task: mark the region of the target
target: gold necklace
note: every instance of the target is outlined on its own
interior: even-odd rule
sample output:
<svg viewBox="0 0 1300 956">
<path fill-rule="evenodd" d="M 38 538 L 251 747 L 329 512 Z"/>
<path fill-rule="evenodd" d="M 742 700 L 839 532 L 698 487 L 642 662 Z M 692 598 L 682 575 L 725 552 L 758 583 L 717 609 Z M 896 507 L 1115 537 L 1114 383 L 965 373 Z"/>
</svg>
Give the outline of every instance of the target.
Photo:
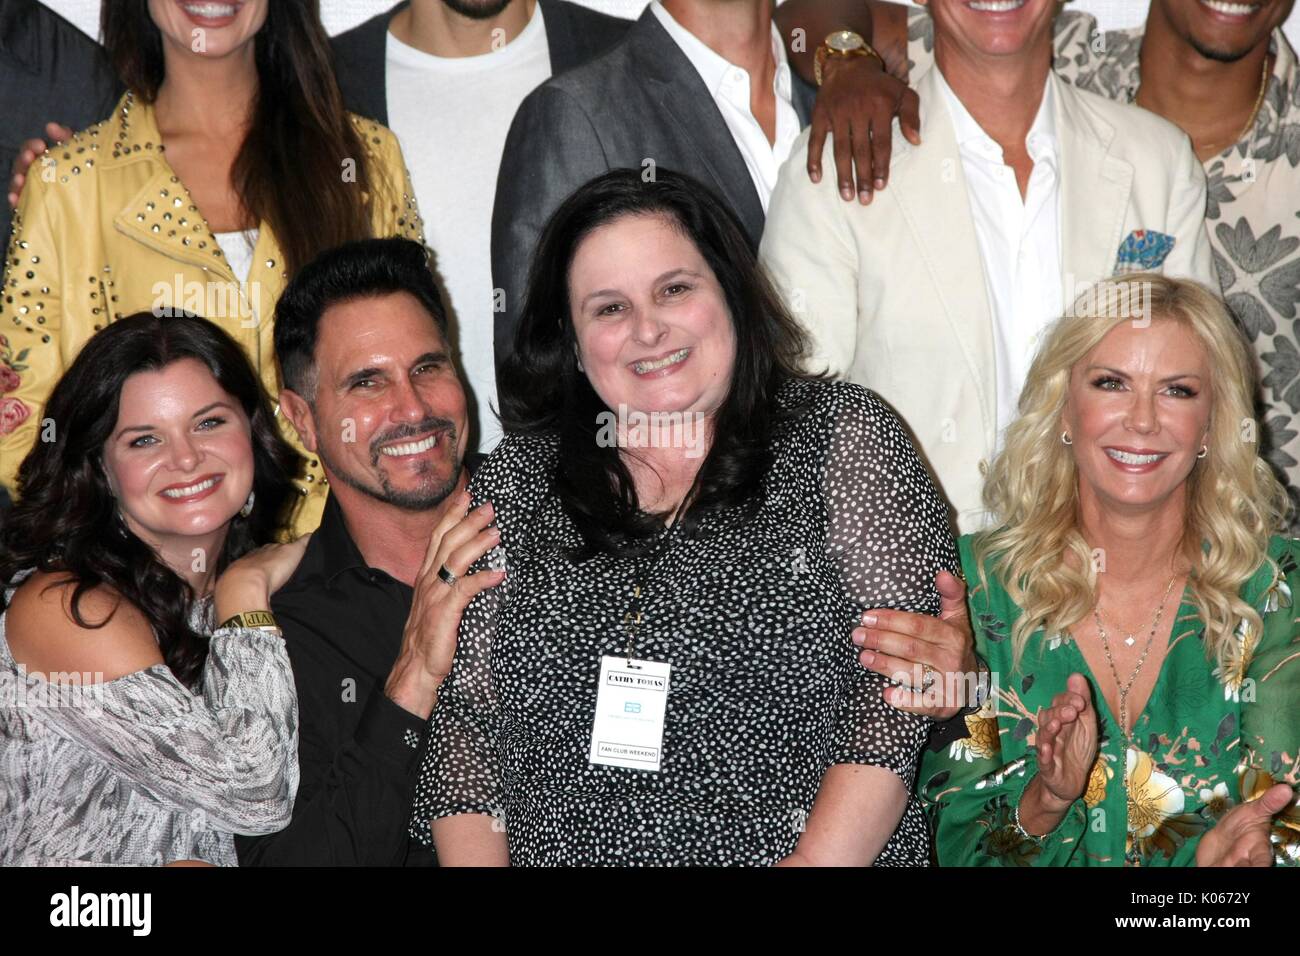
<svg viewBox="0 0 1300 956">
<path fill-rule="evenodd" d="M 1247 133 L 1251 132 L 1262 105 L 1267 88 L 1267 81 L 1271 73 L 1271 54 L 1266 54 L 1262 64 L 1260 84 L 1256 100 L 1248 118 L 1235 139 L 1220 146 L 1216 143 L 1209 144 L 1206 148 L 1213 155 L 1217 155 L 1222 149 L 1239 142 L 1245 138 Z M 1134 88 L 1129 101 L 1135 105 L 1141 89 L 1140 70 L 1138 84 Z"/>
<path fill-rule="evenodd" d="M 1230 141 L 1223 143 L 1221 147 L 1216 144 L 1210 144 L 1206 149 L 1216 156 L 1223 149 L 1240 142 L 1252 131 L 1266 93 L 1268 79 L 1271 74 L 1270 63 L 1270 55 L 1266 53 L 1263 61 L 1259 88 L 1255 102 L 1247 120 L 1235 138 Z"/>
</svg>

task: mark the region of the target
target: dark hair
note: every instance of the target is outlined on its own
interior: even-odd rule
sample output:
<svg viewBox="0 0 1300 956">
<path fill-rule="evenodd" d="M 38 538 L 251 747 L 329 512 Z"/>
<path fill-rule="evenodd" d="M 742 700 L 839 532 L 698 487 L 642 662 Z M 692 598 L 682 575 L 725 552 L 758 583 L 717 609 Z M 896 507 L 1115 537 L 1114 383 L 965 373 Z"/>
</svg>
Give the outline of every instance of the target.
<svg viewBox="0 0 1300 956">
<path fill-rule="evenodd" d="M 504 431 L 559 435 L 560 451 L 555 491 L 586 543 L 574 557 L 637 546 L 661 527 L 659 516 L 641 514 L 632 478 L 617 448 L 597 442 L 599 414 L 609 411 L 578 366 L 569 295 L 569 271 L 579 244 L 595 229 L 626 216 L 663 216 L 692 241 L 718 279 L 730 314 L 737 346 L 730 388 L 714 419 L 713 443 L 700 468 L 680 522 L 688 534 L 709 511 L 756 505 L 776 429 L 800 408 L 778 409 L 775 393 L 786 380 L 807 377 L 798 369 L 806 340 L 761 267 L 741 225 L 728 206 L 694 178 L 659 167 L 655 181 L 645 182 L 639 169 L 615 169 L 593 179 L 570 196 L 547 222 L 531 265 L 526 295 L 512 351 L 497 375 Z"/>
<path fill-rule="evenodd" d="M 269 0 L 267 18 L 254 41 L 259 85 L 248 131 L 233 166 L 231 178 L 245 211 L 254 219 L 268 223 L 284 255 L 290 276 L 322 249 L 372 234 L 371 219 L 363 194 L 370 194 L 371 174 L 384 174 L 368 166 L 361 139 L 347 112 L 335 77 L 329 39 L 320 21 L 318 0 Z M 101 35 L 109 57 L 123 83 L 145 102 L 153 102 L 164 79 L 163 38 L 148 11 L 148 0 L 115 0 L 101 4 Z M 344 182 L 340 172 L 342 162 L 355 160 L 355 182 Z"/>
<path fill-rule="evenodd" d="M 448 320 L 431 268 L 426 247 L 412 240 L 393 237 L 352 242 L 327 251 L 308 263 L 289 283 L 277 301 L 273 326 L 275 351 L 285 386 L 309 400 L 315 396 L 315 349 L 320 318 L 329 307 L 361 298 L 403 292 L 414 296 L 432 316 L 445 339 L 448 334 Z"/>
<path fill-rule="evenodd" d="M 112 323 L 89 340 L 54 387 L 44 411 L 55 427 L 54 441 L 37 441 L 17 470 L 18 498 L 0 528 L 0 582 L 7 582 L 24 568 L 67 573 L 76 582 L 71 604 L 73 617 L 81 627 L 101 627 L 106 621 L 89 623 L 81 616 L 80 599 L 95 587 L 106 586 L 143 612 L 153 626 L 166 665 L 184 685 L 197 686 L 207 654 L 207 640 L 189 626 L 189 616 L 195 597 L 189 584 L 121 523 L 103 464 L 103 448 L 116 427 L 122 390 L 127 379 L 138 372 L 161 369 L 183 358 L 197 359 L 211 371 L 218 384 L 238 401 L 250 419 L 254 461 L 254 507 L 247 517 L 235 515 L 215 566 L 216 574 L 253 548 L 272 541 L 293 491 L 291 481 L 301 460 L 281 436 L 262 387 L 239 346 L 215 324 L 185 313 L 163 318 L 144 311 Z"/>
</svg>

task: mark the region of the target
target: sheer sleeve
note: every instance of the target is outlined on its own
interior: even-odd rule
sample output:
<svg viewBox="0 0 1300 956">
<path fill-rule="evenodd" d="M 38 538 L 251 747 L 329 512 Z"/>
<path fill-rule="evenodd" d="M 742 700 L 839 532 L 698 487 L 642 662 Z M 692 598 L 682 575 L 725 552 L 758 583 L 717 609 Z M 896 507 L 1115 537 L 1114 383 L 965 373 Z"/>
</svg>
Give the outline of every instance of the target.
<svg viewBox="0 0 1300 956">
<path fill-rule="evenodd" d="M 451 672 L 441 686 L 430 724 L 429 742 L 417 783 L 410 824 L 410 836 L 426 845 L 432 844 L 431 820 L 459 814 L 481 814 L 501 817 L 505 810 L 496 747 L 498 737 L 499 701 L 491 676 L 491 661 L 499 611 L 509 584 L 509 559 L 515 540 L 511 493 L 513 485 L 504 463 L 510 456 L 507 445 L 515 445 L 515 439 L 508 435 L 471 483 L 472 508 L 491 500 L 496 514 L 495 522 L 501 533 L 501 545 L 474 563 L 470 573 L 505 567 L 508 580 L 477 595 L 467 607 L 460 624 L 457 650 Z"/>
<path fill-rule="evenodd" d="M 956 570 L 957 560 L 944 505 L 900 420 L 879 398 L 857 385 L 837 384 L 825 478 L 828 527 L 827 547 L 847 598 L 859 609 L 889 608 L 934 615 L 940 608 L 934 577 L 940 569 Z M 860 666 L 854 683 L 841 706 L 832 762 L 870 764 L 891 769 L 911 790 L 921 749 L 931 726 L 931 720 L 897 710 L 884 700 L 885 679 Z"/>
<path fill-rule="evenodd" d="M 201 814 L 212 829 L 245 834 L 273 833 L 288 824 L 299 780 L 297 753 L 297 699 L 287 653 L 282 638 L 257 629 L 220 628 L 211 637 L 200 697 L 181 684 L 164 664 L 98 685 L 47 684 L 42 688 L 50 695 L 41 708 L 42 721 L 125 777 L 181 811 Z"/>
<path fill-rule="evenodd" d="M 931 817 L 937 858 L 940 866 L 1068 866 L 1081 845 L 1087 819 L 1084 799 L 1076 800 L 1054 831 L 1036 838 L 1028 837 L 1016 826 L 1015 810 L 1036 769 L 1033 753 L 1006 761 L 1001 744 L 997 695 L 991 695 L 981 710 L 965 718 L 969 736 L 925 757 L 919 793 Z M 1008 644 L 1000 635 L 995 643 L 990 638 L 990 628 L 999 618 L 991 612 L 988 587 L 983 586 L 966 538 L 961 541 L 962 568 L 971 587 L 968 599 L 977 651 L 997 674 L 1004 664 L 1000 651 Z"/>
<path fill-rule="evenodd" d="M 1276 560 L 1278 568 L 1259 605 L 1263 618 L 1263 632 L 1245 667 L 1241 689 L 1241 757 L 1238 767 L 1241 800 L 1256 798 L 1278 781 L 1300 786 L 1300 630 L 1293 596 L 1300 585 L 1300 541 L 1286 540 Z M 1279 865 L 1300 866 L 1300 801 L 1294 801 L 1289 808 L 1277 817 L 1273 828 L 1274 860 Z"/>
<path fill-rule="evenodd" d="M 500 586 L 478 594 L 465 611 L 459 631 L 459 642 L 452 670 L 440 689 L 437 705 L 431 719 L 429 744 L 417 783 L 410 828 L 411 836 L 428 846 L 432 842 L 431 820 L 466 813 L 501 816 L 503 812 L 501 784 L 496 753 L 498 702 L 491 680 L 490 659 L 500 598 Z M 473 572 L 490 567 L 491 553 L 475 564 Z"/>
</svg>

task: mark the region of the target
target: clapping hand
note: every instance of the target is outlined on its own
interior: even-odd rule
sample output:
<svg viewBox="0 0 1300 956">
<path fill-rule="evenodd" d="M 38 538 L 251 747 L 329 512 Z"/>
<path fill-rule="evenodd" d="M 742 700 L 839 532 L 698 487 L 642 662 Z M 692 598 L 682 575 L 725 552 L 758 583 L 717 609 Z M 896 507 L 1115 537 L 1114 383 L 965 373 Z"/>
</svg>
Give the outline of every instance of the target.
<svg viewBox="0 0 1300 956">
<path fill-rule="evenodd" d="M 1197 867 L 1219 866 L 1234 866 L 1266 867 L 1272 865 L 1273 859 L 1270 837 L 1272 819 L 1295 799 L 1295 793 L 1289 785 L 1280 783 L 1275 785 L 1255 799 L 1232 808 L 1201 839 L 1197 847 L 1196 862 Z"/>
<path fill-rule="evenodd" d="M 1068 678 L 1066 691 L 1055 696 L 1051 707 L 1039 713 L 1036 747 L 1039 779 L 1044 787 L 1048 805 L 1054 805 L 1063 811 L 1084 794 L 1098 753 L 1099 741 L 1097 713 L 1093 705 L 1091 687 L 1081 673 L 1074 673 Z"/>
</svg>

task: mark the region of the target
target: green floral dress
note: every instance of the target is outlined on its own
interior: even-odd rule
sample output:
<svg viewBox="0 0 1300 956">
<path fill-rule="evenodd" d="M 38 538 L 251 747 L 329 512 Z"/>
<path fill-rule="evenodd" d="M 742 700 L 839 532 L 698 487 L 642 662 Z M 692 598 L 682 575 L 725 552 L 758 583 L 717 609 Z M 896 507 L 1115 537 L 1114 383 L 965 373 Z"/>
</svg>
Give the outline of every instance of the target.
<svg viewBox="0 0 1300 956">
<path fill-rule="evenodd" d="M 1236 802 L 1257 796 L 1277 781 L 1300 782 L 1300 627 L 1291 594 L 1300 588 L 1300 540 L 1272 538 L 1267 561 L 1243 588 L 1242 595 L 1263 617 L 1263 635 L 1251 634 L 1242 621 L 1236 636 L 1244 645 L 1243 666 L 1225 674 L 1204 654 L 1202 623 L 1185 592 L 1158 680 L 1127 746 L 1087 664 L 1068 634 L 1046 637 L 1041 630 L 1032 635 L 1018 668 L 1012 668 L 1011 629 L 1019 613 L 987 564 L 988 588 L 982 588 L 969 534 L 959 541 L 977 647 L 994 674 L 995 689 L 980 712 L 967 718 L 971 736 L 925 757 L 920 776 L 921 794 L 934 826 L 939 865 L 1170 866 L 1194 865 L 1198 839 Z M 1039 840 L 1025 839 L 1015 827 L 1013 811 L 1036 768 L 1034 747 L 1037 713 L 1064 689 L 1072 672 L 1084 673 L 1092 684 L 1100 722 L 1100 751 L 1085 792 L 1054 831 Z M 1275 863 L 1300 866 L 1300 811 L 1294 803 L 1274 821 L 1273 834 Z"/>
</svg>

